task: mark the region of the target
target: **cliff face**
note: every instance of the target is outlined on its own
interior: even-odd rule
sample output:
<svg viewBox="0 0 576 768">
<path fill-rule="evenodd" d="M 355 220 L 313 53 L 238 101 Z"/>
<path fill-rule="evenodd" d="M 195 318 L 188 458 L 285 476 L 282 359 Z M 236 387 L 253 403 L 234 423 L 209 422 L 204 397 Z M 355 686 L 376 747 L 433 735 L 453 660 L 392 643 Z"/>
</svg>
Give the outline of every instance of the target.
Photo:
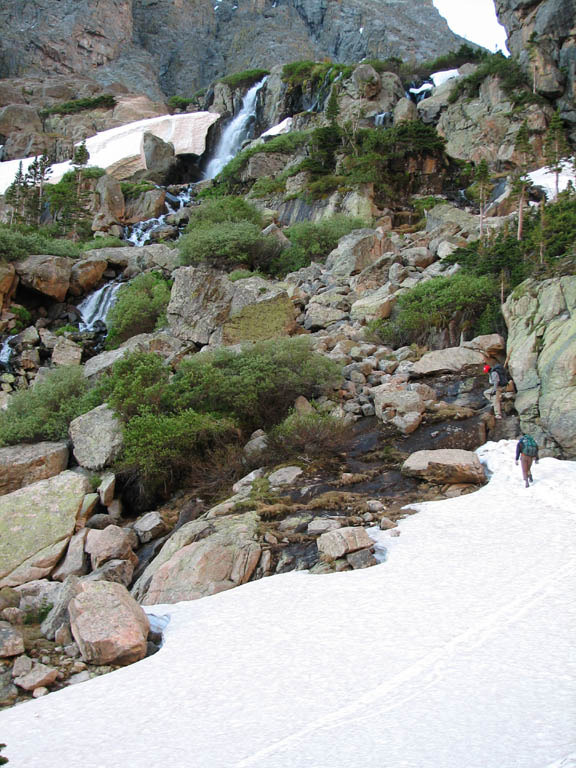
<svg viewBox="0 0 576 768">
<path fill-rule="evenodd" d="M 508 45 L 513 55 L 517 56 L 525 68 L 530 73 L 537 91 L 547 97 L 555 100 L 563 117 L 572 127 L 572 137 L 576 141 L 576 5 L 573 0 L 496 0 L 496 8 L 500 21 L 506 28 L 509 36 Z"/>
<path fill-rule="evenodd" d="M 418 60 L 429 59 L 457 48 L 463 40 L 452 33 L 430 0 L 311 0 L 95 0 L 61 0 L 56 4 L 49 0 L 5 0 L 0 11 L 0 26 L 3 32 L 0 42 L 0 78 L 28 74 L 90 74 L 103 84 L 118 81 L 130 88 L 157 98 L 160 86 L 165 93 L 189 94 L 206 85 L 216 76 L 255 67 L 270 67 L 275 64 L 299 59 L 328 57 L 343 62 L 357 61 L 366 56 L 385 58 L 392 55 Z"/>
</svg>

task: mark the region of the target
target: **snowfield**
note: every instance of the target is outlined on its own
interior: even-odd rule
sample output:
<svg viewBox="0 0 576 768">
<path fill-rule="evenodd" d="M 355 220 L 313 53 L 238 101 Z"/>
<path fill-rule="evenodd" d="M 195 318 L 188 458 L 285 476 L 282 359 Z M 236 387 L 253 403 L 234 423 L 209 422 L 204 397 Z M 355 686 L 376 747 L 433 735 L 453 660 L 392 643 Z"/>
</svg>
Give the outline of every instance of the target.
<svg viewBox="0 0 576 768">
<path fill-rule="evenodd" d="M 134 665 L 0 713 L 0 742 L 6 742 L 10 768 L 140 768 L 144 765 L 186 768 L 572 768 L 576 765 L 576 535 L 576 463 L 545 458 L 534 469 L 535 485 L 526 490 L 514 460 L 515 442 L 488 443 L 477 452 L 493 474 L 489 484 L 473 495 L 418 505 L 419 513 L 401 522 L 399 538 L 377 531 L 378 542 L 389 549 L 386 562 L 371 569 L 321 576 L 299 571 L 268 578 L 195 602 L 148 607 L 150 613 L 170 616 L 163 647 L 156 655 Z"/>
</svg>

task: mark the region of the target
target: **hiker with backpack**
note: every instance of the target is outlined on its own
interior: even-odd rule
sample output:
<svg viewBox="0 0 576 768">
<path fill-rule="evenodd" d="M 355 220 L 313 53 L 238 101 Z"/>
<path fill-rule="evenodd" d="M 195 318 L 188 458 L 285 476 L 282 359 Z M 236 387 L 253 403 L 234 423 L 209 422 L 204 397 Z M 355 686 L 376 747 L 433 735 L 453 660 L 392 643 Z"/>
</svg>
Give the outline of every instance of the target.
<svg viewBox="0 0 576 768">
<path fill-rule="evenodd" d="M 502 419 L 502 409 L 501 405 L 502 397 L 502 393 L 508 386 L 510 382 L 510 378 L 505 369 L 500 363 L 493 366 L 486 364 L 483 372 L 488 373 L 490 382 L 492 389 L 487 391 L 485 394 L 492 402 L 496 419 Z"/>
<path fill-rule="evenodd" d="M 539 462 L 539 450 L 538 445 L 531 435 L 524 434 L 517 443 L 515 464 L 518 465 L 519 458 L 521 463 L 523 478 L 525 482 L 525 487 L 529 488 L 529 483 L 533 481 L 531 472 L 531 468 L 533 461 Z"/>
</svg>

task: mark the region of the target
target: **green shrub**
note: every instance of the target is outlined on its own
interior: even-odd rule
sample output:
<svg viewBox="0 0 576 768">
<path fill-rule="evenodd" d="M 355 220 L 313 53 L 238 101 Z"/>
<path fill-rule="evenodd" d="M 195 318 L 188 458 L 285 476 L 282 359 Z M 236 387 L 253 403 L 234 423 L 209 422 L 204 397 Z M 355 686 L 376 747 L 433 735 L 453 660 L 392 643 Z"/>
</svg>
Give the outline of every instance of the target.
<svg viewBox="0 0 576 768">
<path fill-rule="evenodd" d="M 116 237 L 110 236 L 105 237 L 100 237 L 81 243 L 79 247 L 82 252 L 103 248 L 126 247 L 127 245 L 126 241 Z"/>
<path fill-rule="evenodd" d="M 186 232 L 191 232 L 199 227 L 224 223 L 249 222 L 260 227 L 262 226 L 262 216 L 257 208 L 239 196 L 226 196 L 211 200 L 207 200 L 200 205 L 193 208 Z"/>
<path fill-rule="evenodd" d="M 532 93 L 527 75 L 521 67 L 517 60 L 511 57 L 506 57 L 500 52 L 488 56 L 484 56 L 476 71 L 466 77 L 458 79 L 452 87 L 449 99 L 449 103 L 454 103 L 461 97 L 475 98 L 478 94 L 480 87 L 486 78 L 493 76 L 497 76 L 505 93 L 517 107 L 531 102 L 540 103 L 542 98 Z"/>
<path fill-rule="evenodd" d="M 16 305 L 11 308 L 12 313 L 15 315 L 15 324 L 12 330 L 14 334 L 18 333 L 28 327 L 32 324 L 32 314 L 28 309 L 20 305 Z"/>
<path fill-rule="evenodd" d="M 480 326 L 483 332 L 496 332 L 501 327 L 493 327 L 487 331 L 487 317 L 499 317 L 499 290 L 497 281 L 487 276 L 479 276 L 463 273 L 458 273 L 452 277 L 438 277 L 420 284 L 398 297 L 393 319 L 374 321 L 370 327 L 384 343 L 396 347 L 425 341 L 431 328 L 445 329 L 456 316 L 460 319 L 460 326 L 474 334 Z"/>
<path fill-rule="evenodd" d="M 316 456 L 340 453 L 349 442 L 352 436 L 353 430 L 352 426 L 341 419 L 331 415 L 314 411 L 307 413 L 292 412 L 283 422 L 272 429 L 269 435 L 269 450 L 278 457 L 289 457 L 302 454 L 309 456 Z"/>
<path fill-rule="evenodd" d="M 153 183 L 146 181 L 139 182 L 121 182 L 120 186 L 125 200 L 138 198 L 141 195 L 156 188 Z"/>
<path fill-rule="evenodd" d="M 170 299 L 170 283 L 159 274 L 154 272 L 147 272 L 139 275 L 127 285 L 120 288 L 117 295 L 117 300 L 109 312 L 106 320 L 109 330 L 106 342 L 107 349 L 113 349 L 133 336 L 142 333 L 148 333 L 162 327 L 166 323 L 165 312 Z"/>
<path fill-rule="evenodd" d="M 66 115 L 67 114 L 74 114 L 83 111 L 99 108 L 113 109 L 116 104 L 116 98 L 111 94 L 104 94 L 93 98 L 88 98 L 73 100 L 56 105 L 41 111 L 40 115 L 44 117 L 54 114 Z"/>
<path fill-rule="evenodd" d="M 176 95 L 172 95 L 168 100 L 168 104 L 171 108 L 176 109 L 186 109 L 190 104 L 197 105 L 198 101 L 195 97 L 188 98 Z"/>
<path fill-rule="evenodd" d="M 191 472 L 195 461 L 208 450 L 237 437 L 233 422 L 228 419 L 207 414 L 200 414 L 190 410 L 185 410 L 176 415 L 144 413 L 131 419 L 124 431 L 124 447 L 120 463 L 122 468 L 138 475 L 138 480 L 144 487 L 147 494 L 164 496 Z"/>
<path fill-rule="evenodd" d="M 307 60 L 285 63 L 282 73 L 282 80 L 291 87 L 306 87 L 312 89 L 319 85 L 328 78 L 332 82 L 339 74 L 345 79 L 352 74 L 354 67 L 347 65 L 335 64 L 329 61 L 318 62 Z"/>
<path fill-rule="evenodd" d="M 260 81 L 269 74 L 269 70 L 261 69 L 252 69 L 228 75 L 219 79 L 220 82 L 234 89 L 237 88 L 248 88 Z"/>
<path fill-rule="evenodd" d="M 246 264 L 251 270 L 264 266 L 278 254 L 280 247 L 277 238 L 262 235 L 260 227 L 247 221 L 222 223 L 198 227 L 178 241 L 182 263 L 187 265 L 205 262 L 221 268 L 225 268 L 237 264 Z"/>
<path fill-rule="evenodd" d="M 55 336 L 64 336 L 69 333 L 77 333 L 79 330 L 78 326 L 68 324 L 58 328 L 55 332 Z"/>
<path fill-rule="evenodd" d="M 179 408 L 192 408 L 197 411 L 222 414 L 234 418 L 244 428 L 251 430 L 275 423 L 284 417 L 298 395 L 313 397 L 337 385 L 341 375 L 338 365 L 313 351 L 307 339 L 276 339 L 245 348 L 239 353 L 225 349 L 195 356 L 183 362 L 173 379 L 174 401 Z"/>
<path fill-rule="evenodd" d="M 101 378 L 95 387 L 92 396 L 95 401 L 108 403 L 124 421 L 128 421 L 134 416 L 144 412 L 158 413 L 172 409 L 169 388 L 169 377 L 170 371 L 160 356 L 151 352 L 134 352 L 123 357 L 114 364 L 109 374 Z"/>
<path fill-rule="evenodd" d="M 49 602 L 45 597 L 37 608 L 30 608 L 25 611 L 23 621 L 25 625 L 41 624 L 53 608 L 53 603 Z"/>
<path fill-rule="evenodd" d="M 29 255 L 40 254 L 63 256 L 74 258 L 78 256 L 79 250 L 77 245 L 68 240 L 59 239 L 48 236 L 37 230 L 24 230 L 12 229 L 0 223 L 0 261 L 13 261 L 26 259 Z"/>
<path fill-rule="evenodd" d="M 291 242 L 291 247 L 283 251 L 272 263 L 269 270 L 274 276 L 280 276 L 307 266 L 313 261 L 323 262 L 330 252 L 337 246 L 339 239 L 354 230 L 368 226 L 367 222 L 359 218 L 340 214 L 333 217 L 316 222 L 300 222 L 289 227 L 284 231 Z"/>
<path fill-rule="evenodd" d="M 70 421 L 93 407 L 87 398 L 88 384 L 80 366 L 67 366 L 54 369 L 33 387 L 16 393 L 11 399 L 7 410 L 0 412 L 0 445 L 9 445 L 24 442 L 39 442 L 45 440 L 61 440 L 67 438 L 67 432 Z"/>
</svg>

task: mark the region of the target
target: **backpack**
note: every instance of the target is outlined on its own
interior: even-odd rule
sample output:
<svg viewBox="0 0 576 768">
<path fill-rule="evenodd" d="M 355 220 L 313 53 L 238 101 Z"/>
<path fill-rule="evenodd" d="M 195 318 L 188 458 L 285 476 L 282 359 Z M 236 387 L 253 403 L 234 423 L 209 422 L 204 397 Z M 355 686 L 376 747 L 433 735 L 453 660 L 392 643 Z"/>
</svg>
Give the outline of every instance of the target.
<svg viewBox="0 0 576 768">
<path fill-rule="evenodd" d="M 527 435 L 522 437 L 520 441 L 521 445 L 521 452 L 525 455 L 533 457 L 538 455 L 538 446 L 535 440 L 530 436 Z"/>
<path fill-rule="evenodd" d="M 506 387 L 511 379 L 501 364 L 497 364 L 492 366 L 491 370 L 496 372 L 498 376 L 499 380 L 499 387 Z"/>
</svg>

